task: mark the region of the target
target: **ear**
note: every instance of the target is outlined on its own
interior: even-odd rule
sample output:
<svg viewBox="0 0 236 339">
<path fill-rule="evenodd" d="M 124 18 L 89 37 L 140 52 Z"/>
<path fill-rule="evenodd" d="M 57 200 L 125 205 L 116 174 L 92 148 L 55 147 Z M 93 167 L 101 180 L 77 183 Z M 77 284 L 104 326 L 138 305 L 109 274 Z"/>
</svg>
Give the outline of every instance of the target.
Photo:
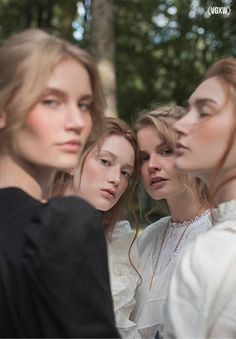
<svg viewBox="0 0 236 339">
<path fill-rule="evenodd" d="M 4 129 L 6 126 L 6 116 L 5 112 L 0 112 L 0 129 Z"/>
</svg>

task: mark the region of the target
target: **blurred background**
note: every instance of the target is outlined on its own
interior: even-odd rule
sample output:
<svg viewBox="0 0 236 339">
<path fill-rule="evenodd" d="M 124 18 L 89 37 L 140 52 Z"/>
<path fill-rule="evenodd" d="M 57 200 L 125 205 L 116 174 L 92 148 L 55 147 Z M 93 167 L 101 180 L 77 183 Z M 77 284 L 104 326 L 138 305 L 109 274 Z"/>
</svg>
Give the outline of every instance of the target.
<svg viewBox="0 0 236 339">
<path fill-rule="evenodd" d="M 201 79 L 209 65 L 221 57 L 236 56 L 236 0 L 211 1 L 197 0 L 69 0 L 0 0 L 0 42 L 13 33 L 31 27 L 38 27 L 58 35 L 88 50 L 97 60 L 102 79 L 107 105 L 106 115 L 121 117 L 129 123 L 143 110 L 148 108 L 155 104 L 173 104 L 184 105 L 189 96 Z M 142 215 L 151 210 L 155 204 L 139 189 L 141 195 Z M 167 212 L 161 206 L 154 215 L 154 219 Z M 214 10 L 218 6 L 222 10 Z"/>
</svg>

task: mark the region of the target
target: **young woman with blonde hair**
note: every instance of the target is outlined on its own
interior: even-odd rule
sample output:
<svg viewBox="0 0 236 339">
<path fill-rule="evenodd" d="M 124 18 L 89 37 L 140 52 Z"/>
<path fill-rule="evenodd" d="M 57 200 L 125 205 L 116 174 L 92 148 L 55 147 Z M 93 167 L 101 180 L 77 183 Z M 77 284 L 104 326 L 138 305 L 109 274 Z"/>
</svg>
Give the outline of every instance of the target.
<svg viewBox="0 0 236 339">
<path fill-rule="evenodd" d="M 0 298 L 0 337 L 118 337 L 113 314 L 108 272 L 105 239 L 100 215 L 91 206 L 81 199 L 71 197 L 54 199 L 43 202 L 56 169 L 63 169 L 75 167 L 93 124 L 98 128 L 102 126 L 103 102 L 98 74 L 95 63 L 88 54 L 65 41 L 37 29 L 31 29 L 12 36 L 1 45 L 0 50 L 0 231 L 0 279 L 1 283 Z"/>
<path fill-rule="evenodd" d="M 174 125 L 178 133 L 176 167 L 183 172 L 199 177 L 205 182 L 210 192 L 211 203 L 218 208 L 212 211 L 214 225 L 210 232 L 202 235 L 188 247 L 179 260 L 170 283 L 169 295 L 165 311 L 165 333 L 168 338 L 236 338 L 235 318 L 236 310 L 236 297 L 235 293 L 236 279 L 236 147 L 236 107 L 235 103 L 236 79 L 236 58 L 221 59 L 213 65 L 207 73 L 203 82 L 198 86 L 189 99 L 188 114 Z"/>
<path fill-rule="evenodd" d="M 163 106 L 141 114 L 136 123 L 137 138 L 140 150 L 140 176 L 145 189 L 151 198 L 158 201 L 164 199 L 169 210 L 170 216 L 161 219 L 146 227 L 138 240 L 138 248 L 140 259 L 140 264 L 138 268 L 142 277 L 142 285 L 136 290 L 136 306 L 132 315 L 132 319 L 137 325 L 136 337 L 149 338 L 154 337 L 157 331 L 162 332 L 163 316 L 163 307 L 167 294 L 168 283 L 177 257 L 188 243 L 195 239 L 199 233 L 208 230 L 211 226 L 205 188 L 200 180 L 193 177 L 180 174 L 174 169 L 176 136 L 172 124 L 185 115 L 185 110 L 181 107 Z"/>
</svg>

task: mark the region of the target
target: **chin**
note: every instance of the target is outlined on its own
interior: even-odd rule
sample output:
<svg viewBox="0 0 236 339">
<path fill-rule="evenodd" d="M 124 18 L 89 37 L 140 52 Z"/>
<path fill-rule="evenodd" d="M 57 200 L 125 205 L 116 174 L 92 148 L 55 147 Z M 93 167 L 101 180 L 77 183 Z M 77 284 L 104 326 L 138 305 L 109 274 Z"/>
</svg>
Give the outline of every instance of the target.
<svg viewBox="0 0 236 339">
<path fill-rule="evenodd" d="M 107 208 L 98 208 L 96 209 L 102 212 L 106 212 L 110 210 L 110 208 L 105 209 Z"/>
<path fill-rule="evenodd" d="M 69 155 L 63 158 L 61 157 L 60 159 L 58 156 L 58 159 L 57 163 L 53 164 L 55 168 L 63 170 L 67 170 L 69 168 L 74 168 L 79 165 L 78 164 L 79 155 L 71 154 L 67 154 Z M 53 160 L 53 157 L 52 158 Z"/>
<path fill-rule="evenodd" d="M 154 200 L 158 200 L 165 199 L 166 198 L 165 194 L 154 194 L 156 193 L 152 194 L 154 193 L 152 192 L 147 194 Z"/>
<path fill-rule="evenodd" d="M 110 210 L 113 206 L 111 206 L 107 207 L 109 206 L 99 205 L 94 206 L 96 205 L 93 206 L 98 210 L 102 212 L 106 212 Z"/>
</svg>

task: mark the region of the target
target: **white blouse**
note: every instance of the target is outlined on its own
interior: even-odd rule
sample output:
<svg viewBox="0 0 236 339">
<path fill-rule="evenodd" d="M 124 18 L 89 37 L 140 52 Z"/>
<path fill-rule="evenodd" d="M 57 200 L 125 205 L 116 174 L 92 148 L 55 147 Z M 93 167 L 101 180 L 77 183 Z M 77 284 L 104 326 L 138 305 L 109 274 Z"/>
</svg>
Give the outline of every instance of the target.
<svg viewBox="0 0 236 339">
<path fill-rule="evenodd" d="M 113 231 L 111 242 L 108 241 L 108 253 L 110 277 L 114 308 L 116 323 L 116 325 L 120 333 L 123 338 L 132 337 L 132 334 L 135 328 L 135 323 L 129 320 L 130 316 L 135 304 L 134 294 L 137 287 L 140 282 L 140 278 L 134 268 L 133 268 L 129 259 L 128 253 L 130 245 L 134 237 L 134 231 L 132 230 L 128 221 L 122 221 L 117 223 Z M 131 258 L 133 265 L 137 268 L 138 265 L 137 242 L 135 241 L 131 249 Z"/>
<path fill-rule="evenodd" d="M 213 220 L 215 224 L 211 230 L 205 234 L 200 235 L 195 242 L 189 245 L 178 259 L 170 283 L 168 298 L 164 310 L 164 333 L 166 337 L 171 338 L 236 338 L 236 327 L 235 323 L 236 315 L 236 201 L 230 201 L 219 205 L 217 210 L 213 211 Z"/>
<path fill-rule="evenodd" d="M 168 282 L 169 282 L 175 262 L 175 258 L 189 242 L 196 238 L 199 233 L 207 231 L 212 226 L 209 210 L 196 220 L 187 226 L 176 226 L 176 223 L 171 224 L 170 217 L 163 218 L 152 224 L 145 229 L 138 240 L 138 250 L 140 258 L 140 266 L 138 268 L 143 280 L 142 285 L 136 290 L 135 298 L 137 303 L 133 312 L 131 318 L 137 325 L 136 331 L 133 337 L 142 338 L 149 338 L 154 337 L 157 332 L 162 330 L 163 320 L 163 308 L 167 293 Z"/>
</svg>

